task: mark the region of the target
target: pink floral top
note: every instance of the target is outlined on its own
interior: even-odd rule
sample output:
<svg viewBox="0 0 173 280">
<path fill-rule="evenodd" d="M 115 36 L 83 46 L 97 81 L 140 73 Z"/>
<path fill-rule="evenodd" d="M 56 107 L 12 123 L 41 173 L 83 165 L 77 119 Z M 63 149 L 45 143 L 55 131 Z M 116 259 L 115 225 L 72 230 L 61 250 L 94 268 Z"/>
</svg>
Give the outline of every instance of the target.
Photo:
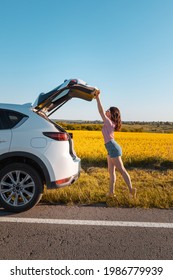
<svg viewBox="0 0 173 280">
<path fill-rule="evenodd" d="M 114 130 L 115 126 L 113 122 L 108 118 L 106 116 L 106 121 L 105 119 L 104 124 L 102 128 L 102 132 L 104 139 L 105 144 L 111 140 L 114 139 Z"/>
</svg>

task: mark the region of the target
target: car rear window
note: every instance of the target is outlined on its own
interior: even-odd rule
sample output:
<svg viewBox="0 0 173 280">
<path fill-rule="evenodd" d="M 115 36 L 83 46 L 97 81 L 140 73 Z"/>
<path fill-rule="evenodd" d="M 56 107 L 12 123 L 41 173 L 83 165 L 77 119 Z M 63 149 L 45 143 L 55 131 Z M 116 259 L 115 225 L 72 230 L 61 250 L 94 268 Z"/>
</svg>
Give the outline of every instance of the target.
<svg viewBox="0 0 173 280">
<path fill-rule="evenodd" d="M 13 128 L 18 125 L 19 125 L 22 120 L 27 117 L 23 114 L 15 111 L 9 110 L 0 109 L 0 129 L 9 129 Z"/>
</svg>

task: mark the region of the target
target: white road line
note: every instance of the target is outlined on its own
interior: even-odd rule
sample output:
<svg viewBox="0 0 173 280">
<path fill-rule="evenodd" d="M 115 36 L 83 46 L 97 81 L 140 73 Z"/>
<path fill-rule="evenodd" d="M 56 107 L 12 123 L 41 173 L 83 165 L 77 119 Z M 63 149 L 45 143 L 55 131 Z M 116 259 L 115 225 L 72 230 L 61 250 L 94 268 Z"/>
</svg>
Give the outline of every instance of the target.
<svg viewBox="0 0 173 280">
<path fill-rule="evenodd" d="M 109 226 L 116 227 L 134 227 L 153 228 L 168 228 L 173 229 L 173 223 L 165 223 L 145 222 L 139 222 L 119 221 L 113 221 L 93 220 L 78 220 L 58 219 L 54 219 L 34 218 L 26 218 L 8 217 L 0 217 L 0 222 L 19 223 L 38 224 L 45 224 L 64 225 L 77 225 L 96 226 L 104 226 L 111 227 Z"/>
</svg>

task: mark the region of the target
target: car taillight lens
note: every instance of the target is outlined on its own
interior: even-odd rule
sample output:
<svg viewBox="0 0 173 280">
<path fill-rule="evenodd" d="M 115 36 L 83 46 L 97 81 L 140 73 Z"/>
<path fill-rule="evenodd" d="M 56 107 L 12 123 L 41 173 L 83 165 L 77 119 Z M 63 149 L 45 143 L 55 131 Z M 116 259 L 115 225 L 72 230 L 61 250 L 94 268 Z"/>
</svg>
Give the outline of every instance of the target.
<svg viewBox="0 0 173 280">
<path fill-rule="evenodd" d="M 57 141 L 67 141 L 69 140 L 69 136 L 68 133 L 64 132 L 43 132 L 43 134 L 47 137 L 48 137 Z"/>
</svg>

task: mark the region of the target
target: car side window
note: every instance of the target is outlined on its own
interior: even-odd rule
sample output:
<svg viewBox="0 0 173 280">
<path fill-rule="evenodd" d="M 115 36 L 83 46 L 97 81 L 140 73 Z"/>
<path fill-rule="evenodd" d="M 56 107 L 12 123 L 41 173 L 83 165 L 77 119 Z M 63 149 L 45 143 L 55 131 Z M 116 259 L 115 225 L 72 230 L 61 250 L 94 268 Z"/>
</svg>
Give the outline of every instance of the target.
<svg viewBox="0 0 173 280">
<path fill-rule="evenodd" d="M 5 115 L 4 110 L 0 109 L 0 130 L 7 129 L 9 128 L 8 120 L 7 120 Z"/>
<path fill-rule="evenodd" d="M 10 110 L 6 110 L 0 109 L 0 129 L 9 129 L 14 128 L 25 116 L 26 118 L 26 116 L 18 112 Z"/>
</svg>

